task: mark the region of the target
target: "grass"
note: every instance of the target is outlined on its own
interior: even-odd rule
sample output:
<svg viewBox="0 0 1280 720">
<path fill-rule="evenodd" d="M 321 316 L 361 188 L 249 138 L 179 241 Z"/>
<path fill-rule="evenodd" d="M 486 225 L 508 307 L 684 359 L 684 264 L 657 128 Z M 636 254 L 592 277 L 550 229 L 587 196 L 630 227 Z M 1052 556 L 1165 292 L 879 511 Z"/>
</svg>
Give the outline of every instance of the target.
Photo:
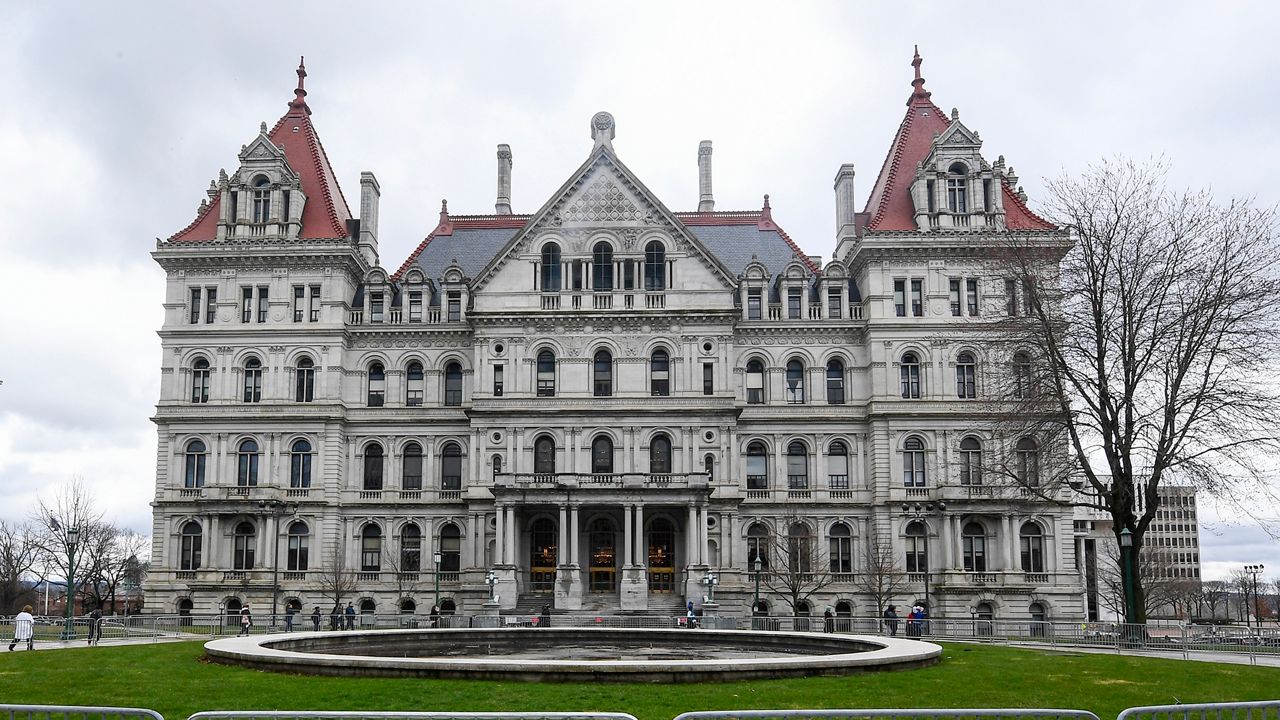
<svg viewBox="0 0 1280 720">
<path fill-rule="evenodd" d="M 864 707 L 1049 707 L 1087 709 L 1108 720 L 1125 707 L 1147 704 L 1272 699 L 1280 695 L 1280 669 L 1096 654 L 1069 654 L 990 646 L 947 644 L 941 664 L 923 670 L 784 680 L 685 685 L 540 684 L 484 681 L 319 677 L 279 674 L 204 663 L 201 642 L 0 653 L 0 701 L 12 703 L 138 706 L 157 710 L 168 720 L 180 720 L 197 711 L 216 709 L 462 711 L 622 711 L 644 720 L 669 720 L 681 712 L 697 710 Z"/>
</svg>

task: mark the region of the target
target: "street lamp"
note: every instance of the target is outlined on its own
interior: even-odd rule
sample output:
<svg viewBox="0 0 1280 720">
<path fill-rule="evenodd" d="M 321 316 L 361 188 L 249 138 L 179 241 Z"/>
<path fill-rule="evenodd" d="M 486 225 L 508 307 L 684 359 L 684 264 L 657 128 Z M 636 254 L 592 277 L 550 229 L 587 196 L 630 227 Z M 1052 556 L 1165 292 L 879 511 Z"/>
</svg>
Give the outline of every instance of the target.
<svg viewBox="0 0 1280 720">
<path fill-rule="evenodd" d="M 441 552 L 436 551 L 433 556 L 435 571 L 435 597 L 434 604 L 438 610 L 439 605 L 440 569 L 442 558 Z M 490 587 L 492 591 L 492 585 Z"/>
<path fill-rule="evenodd" d="M 1258 606 L 1259 604 L 1257 587 L 1258 583 L 1258 575 L 1265 571 L 1265 566 L 1260 563 L 1255 565 L 1246 565 L 1244 569 L 1245 573 L 1251 576 L 1252 580 L 1251 584 L 1253 595 L 1253 599 L 1251 607 L 1256 617 L 1258 627 L 1261 629 L 1261 618 L 1258 614 Z M 1248 602 L 1248 594 L 1249 588 L 1245 588 L 1246 602 Z M 1250 613 L 1246 612 L 1246 620 L 1248 625 Z"/>
<path fill-rule="evenodd" d="M 1134 551 L 1132 533 L 1128 527 L 1123 527 L 1119 534 L 1121 558 L 1121 572 L 1124 597 L 1125 617 L 1125 623 L 1134 623 L 1138 615 L 1133 583 L 1134 579 L 1134 568 L 1133 557 Z"/>
<path fill-rule="evenodd" d="M 714 589 L 718 582 L 718 576 L 713 572 L 708 572 L 706 576 L 704 577 L 703 582 L 707 587 L 706 603 L 714 603 Z"/>
<path fill-rule="evenodd" d="M 69 526 L 66 531 L 67 553 L 68 557 L 67 572 L 65 623 L 64 629 L 61 635 L 61 640 L 75 640 L 76 636 L 73 620 L 75 587 L 74 574 L 74 556 L 80 532 L 76 526 Z"/>
<path fill-rule="evenodd" d="M 273 547 L 272 580 L 272 591 L 271 622 L 274 627 L 278 606 L 279 580 L 279 546 L 280 530 L 278 518 L 286 514 L 291 516 L 296 514 L 298 508 L 297 504 L 286 504 L 276 500 L 264 500 L 259 502 L 259 510 L 275 519 Z"/>
<path fill-rule="evenodd" d="M 486 575 L 485 582 L 488 587 L 488 600 L 490 603 L 494 602 L 494 590 L 497 580 L 496 574 L 493 570 L 489 570 Z"/>
<path fill-rule="evenodd" d="M 759 549 L 757 549 L 757 554 L 752 564 L 755 575 L 755 593 L 752 610 L 753 617 L 757 612 L 760 600 L 760 584 L 763 565 L 762 559 L 759 553 Z"/>
<path fill-rule="evenodd" d="M 927 515 L 931 515 L 935 509 L 940 513 L 945 511 L 947 505 L 943 502 L 918 504 L 903 503 L 902 510 L 906 517 L 923 522 Z M 930 581 L 929 530 L 926 524 L 923 535 L 924 547 L 924 600 L 926 617 L 932 617 L 932 609 L 929 595 Z"/>
</svg>

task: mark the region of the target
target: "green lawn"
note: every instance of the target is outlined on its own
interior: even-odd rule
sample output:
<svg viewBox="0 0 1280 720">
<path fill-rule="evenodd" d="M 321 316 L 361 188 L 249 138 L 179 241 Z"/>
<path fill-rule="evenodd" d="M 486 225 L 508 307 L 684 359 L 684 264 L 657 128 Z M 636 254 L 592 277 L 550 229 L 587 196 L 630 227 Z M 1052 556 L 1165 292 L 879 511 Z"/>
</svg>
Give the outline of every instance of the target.
<svg viewBox="0 0 1280 720">
<path fill-rule="evenodd" d="M 544 684 L 440 680 L 311 677 L 263 672 L 204 663 L 200 642 L 28 652 L 0 652 L 0 702 L 23 703 L 137 706 L 157 710 L 169 720 L 181 720 L 197 710 L 268 709 L 444 711 L 624 711 L 644 720 L 667 720 L 686 710 L 766 708 L 904 707 L 1051 707 L 1088 709 L 1109 720 L 1125 707 L 1145 704 L 1272 699 L 1280 696 L 1280 669 L 1089 654 L 1075 655 L 986 646 L 946 645 L 942 663 L 929 669 L 835 677 L 693 685 Z"/>
</svg>

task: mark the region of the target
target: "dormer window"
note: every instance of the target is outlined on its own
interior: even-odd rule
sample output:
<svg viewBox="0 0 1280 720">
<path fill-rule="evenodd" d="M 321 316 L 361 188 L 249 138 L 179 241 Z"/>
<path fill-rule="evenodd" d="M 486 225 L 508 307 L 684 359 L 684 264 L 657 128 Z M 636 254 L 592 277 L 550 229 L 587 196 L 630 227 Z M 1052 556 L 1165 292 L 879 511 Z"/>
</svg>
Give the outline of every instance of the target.
<svg viewBox="0 0 1280 720">
<path fill-rule="evenodd" d="M 967 213 L 967 169 L 962 163 L 953 163 L 948 170 L 947 185 L 947 200 L 948 210 L 953 213 Z"/>
<path fill-rule="evenodd" d="M 266 223 L 270 214 L 270 180 L 264 176 L 258 176 L 254 182 L 252 193 L 252 223 Z"/>
<path fill-rule="evenodd" d="M 541 255 L 541 289 L 545 292 L 558 292 L 561 288 L 561 252 L 559 246 L 554 243 L 549 243 L 543 247 Z"/>
<path fill-rule="evenodd" d="M 370 322 L 375 323 L 382 323 L 384 320 L 384 294 L 381 292 L 374 292 L 370 294 Z"/>
</svg>

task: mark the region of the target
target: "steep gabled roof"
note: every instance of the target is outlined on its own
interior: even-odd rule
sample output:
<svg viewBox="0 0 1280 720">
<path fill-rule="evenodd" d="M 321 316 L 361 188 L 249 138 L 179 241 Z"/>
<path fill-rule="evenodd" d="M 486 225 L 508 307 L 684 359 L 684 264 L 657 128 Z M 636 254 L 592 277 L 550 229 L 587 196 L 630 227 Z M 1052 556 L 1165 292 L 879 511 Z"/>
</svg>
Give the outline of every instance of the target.
<svg viewBox="0 0 1280 720">
<path fill-rule="evenodd" d="M 300 177 L 302 191 L 307 200 L 302 213 L 300 239 L 334 239 L 348 236 L 346 222 L 352 215 L 315 128 L 310 119 L 311 111 L 305 100 L 304 80 L 307 74 L 302 63 L 297 70 L 298 84 L 288 110 L 268 133 L 270 141 L 282 149 L 289 167 Z M 221 197 L 220 193 L 190 225 L 168 239 L 172 242 L 201 242 L 216 240 L 217 222 L 220 213 Z"/>
</svg>

